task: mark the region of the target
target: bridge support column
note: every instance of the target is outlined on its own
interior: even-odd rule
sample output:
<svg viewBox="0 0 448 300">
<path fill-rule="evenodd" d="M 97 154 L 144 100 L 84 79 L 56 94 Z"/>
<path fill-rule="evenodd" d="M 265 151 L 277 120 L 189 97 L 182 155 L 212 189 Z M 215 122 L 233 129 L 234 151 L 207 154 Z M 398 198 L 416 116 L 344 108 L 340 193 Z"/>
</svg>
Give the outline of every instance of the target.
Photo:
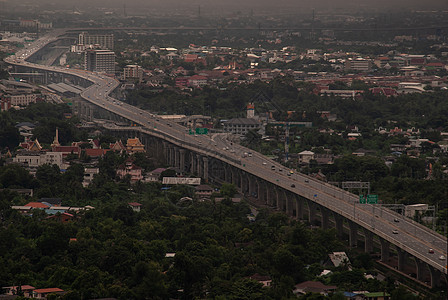
<svg viewBox="0 0 448 300">
<path fill-rule="evenodd" d="M 223 168 L 224 170 L 224 181 L 228 183 L 232 183 L 232 181 L 230 177 L 231 177 L 231 173 L 228 166 L 226 165 L 225 164 Z"/>
<path fill-rule="evenodd" d="M 285 192 L 285 213 L 289 216 L 293 216 L 293 209 L 294 209 L 293 205 L 292 196 L 289 192 Z"/>
<path fill-rule="evenodd" d="M 266 187 L 263 183 L 262 180 L 258 179 L 256 180 L 257 188 L 257 198 L 264 204 L 268 203 L 267 202 L 266 191 Z"/>
<path fill-rule="evenodd" d="M 165 158 L 164 160 L 166 164 L 169 164 L 169 149 L 167 143 L 163 141 L 162 144 L 164 151 L 164 158 Z"/>
<path fill-rule="evenodd" d="M 398 247 L 396 247 L 397 252 L 398 256 L 398 264 L 397 268 L 399 271 L 403 271 L 404 269 L 404 265 L 407 254 L 405 251 Z"/>
<path fill-rule="evenodd" d="M 389 260 L 390 252 L 390 248 L 389 250 L 390 243 L 387 241 L 381 238 L 380 237 L 381 251 L 381 260 L 382 262 L 386 262 Z"/>
<path fill-rule="evenodd" d="M 181 173 L 184 173 L 186 168 L 185 165 L 186 165 L 185 160 L 186 154 L 186 150 L 184 149 L 179 149 L 179 153 L 180 159 L 179 164 L 180 162 L 180 168 L 179 168 Z"/>
<path fill-rule="evenodd" d="M 441 273 L 440 271 L 429 265 L 428 265 L 430 273 L 431 285 L 432 288 L 434 288 L 438 287 L 440 283 Z"/>
<path fill-rule="evenodd" d="M 255 178 L 253 176 L 249 175 L 247 175 L 248 184 L 248 188 L 249 196 L 254 197 L 256 192 L 256 187 Z"/>
<path fill-rule="evenodd" d="M 320 208 L 322 218 L 322 222 L 321 222 L 323 230 L 324 229 L 328 229 L 330 228 L 329 223 L 329 219 L 330 211 L 326 208 L 322 206 L 318 207 Z"/>
<path fill-rule="evenodd" d="M 195 176 L 198 172 L 197 159 L 195 154 L 191 153 L 191 173 L 195 174 Z"/>
<path fill-rule="evenodd" d="M 287 195 L 285 190 L 281 189 L 279 190 L 280 200 L 280 210 L 285 213 L 287 213 Z"/>
<path fill-rule="evenodd" d="M 174 167 L 178 170 L 180 170 L 180 149 L 178 147 L 174 147 Z"/>
<path fill-rule="evenodd" d="M 336 231 L 339 238 L 342 238 L 343 234 L 343 221 L 344 221 L 342 216 L 336 213 L 333 213 L 334 218 L 335 222 Z"/>
<path fill-rule="evenodd" d="M 232 179 L 232 185 L 233 183 L 238 190 L 240 187 L 239 174 L 238 174 L 239 172 L 233 167 L 232 166 L 230 170 L 232 177 L 231 175 Z"/>
<path fill-rule="evenodd" d="M 294 196 L 295 206 L 295 212 L 296 210 L 295 217 L 298 219 L 303 219 L 303 199 L 298 196 Z"/>
<path fill-rule="evenodd" d="M 196 160 L 197 158 L 197 164 L 198 176 L 202 178 L 204 177 L 204 172 L 203 174 L 204 168 L 204 164 L 203 157 L 201 155 L 197 155 Z"/>
<path fill-rule="evenodd" d="M 277 187 L 273 187 L 274 195 L 274 204 L 277 210 L 278 210 L 282 209 L 280 207 L 281 198 L 280 200 L 280 192 Z"/>
<path fill-rule="evenodd" d="M 311 224 L 313 225 L 315 223 L 316 219 L 316 212 L 317 204 L 310 200 L 307 200 L 308 210 L 308 219 L 310 223 Z"/>
<path fill-rule="evenodd" d="M 349 226 L 349 246 L 352 247 L 357 247 L 358 234 L 358 227 L 356 223 L 351 221 L 348 222 Z"/>
<path fill-rule="evenodd" d="M 423 281 L 424 271 L 425 266 L 426 268 L 426 263 L 415 257 L 414 257 L 416 265 L 416 279 L 422 281 Z"/>
<path fill-rule="evenodd" d="M 203 177 L 206 183 L 207 181 L 208 183 L 209 175 L 209 170 L 208 159 L 207 157 L 203 157 Z"/>
<path fill-rule="evenodd" d="M 363 231 L 365 239 L 364 251 L 367 253 L 372 253 L 373 251 L 373 233 L 370 231 L 366 229 L 363 230 Z"/>
</svg>

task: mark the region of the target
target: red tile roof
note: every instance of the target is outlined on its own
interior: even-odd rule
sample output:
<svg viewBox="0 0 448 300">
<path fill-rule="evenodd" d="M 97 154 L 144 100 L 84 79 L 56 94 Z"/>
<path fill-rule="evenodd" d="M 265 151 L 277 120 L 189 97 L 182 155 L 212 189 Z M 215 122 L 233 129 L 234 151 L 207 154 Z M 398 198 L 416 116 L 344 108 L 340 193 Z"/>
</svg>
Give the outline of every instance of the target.
<svg viewBox="0 0 448 300">
<path fill-rule="evenodd" d="M 142 204 L 135 202 L 130 202 L 132 203 L 127 203 L 131 206 L 138 207 L 138 206 L 142 206 Z"/>
<path fill-rule="evenodd" d="M 40 294 L 44 293 L 44 294 L 48 293 L 61 292 L 65 291 L 59 288 L 44 288 L 42 289 L 38 289 L 34 290 L 35 293 L 39 293 Z"/>
<path fill-rule="evenodd" d="M 29 202 L 28 204 L 24 205 L 24 206 L 36 208 L 49 208 L 49 206 L 45 204 L 38 202 Z"/>
<path fill-rule="evenodd" d="M 52 148 L 52 151 L 55 152 L 71 153 L 71 152 L 75 153 L 79 153 L 80 149 L 79 147 L 75 146 L 57 146 Z"/>
<path fill-rule="evenodd" d="M 94 157 L 97 157 L 104 156 L 109 149 L 85 149 L 85 151 L 86 155 Z"/>
</svg>

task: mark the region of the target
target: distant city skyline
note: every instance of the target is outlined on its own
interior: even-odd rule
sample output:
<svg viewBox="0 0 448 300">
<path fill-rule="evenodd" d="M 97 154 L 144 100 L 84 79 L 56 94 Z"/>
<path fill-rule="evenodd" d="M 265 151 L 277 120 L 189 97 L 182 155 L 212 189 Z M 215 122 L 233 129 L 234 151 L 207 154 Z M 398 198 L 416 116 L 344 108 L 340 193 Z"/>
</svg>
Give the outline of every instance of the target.
<svg viewBox="0 0 448 300">
<path fill-rule="evenodd" d="M 178 14 L 181 9 L 186 12 L 197 11 L 200 5 L 202 14 L 222 12 L 250 12 L 259 13 L 267 11 L 277 13 L 286 9 L 294 9 L 296 13 L 302 10 L 310 10 L 314 9 L 327 12 L 335 11 L 333 12 L 364 10 L 368 9 L 377 12 L 388 12 L 392 10 L 415 9 L 423 10 L 442 9 L 448 10 L 448 1 L 444 0 L 429 0 L 425 1 L 415 0 L 392 0 L 394 1 L 380 0 L 373 1 L 365 0 L 280 0 L 275 1 L 257 0 L 246 0 L 242 1 L 232 0 L 223 1 L 213 0 L 193 0 L 189 1 L 171 0 L 132 0 L 128 1 L 120 0 L 62 0 L 58 1 L 52 0 L 40 0 L 18 3 L 12 0 L 2 0 L 1 2 L 8 7 L 27 6 L 37 6 L 41 8 L 46 5 L 50 9 L 55 8 L 84 10 L 88 7 L 92 7 L 115 10 L 119 9 L 123 10 L 126 6 L 126 12 L 132 14 L 141 14 L 145 10 L 164 10 L 169 9 Z"/>
</svg>

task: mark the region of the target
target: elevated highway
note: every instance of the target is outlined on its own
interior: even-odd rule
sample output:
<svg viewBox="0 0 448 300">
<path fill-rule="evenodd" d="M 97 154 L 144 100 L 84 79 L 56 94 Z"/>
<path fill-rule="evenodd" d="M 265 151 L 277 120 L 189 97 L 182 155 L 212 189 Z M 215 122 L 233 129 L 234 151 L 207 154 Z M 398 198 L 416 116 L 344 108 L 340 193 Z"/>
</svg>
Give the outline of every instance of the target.
<svg viewBox="0 0 448 300">
<path fill-rule="evenodd" d="M 161 119 L 159 116 L 124 103 L 108 96 L 120 84 L 114 79 L 100 74 L 79 70 L 73 70 L 33 64 L 26 61 L 27 58 L 64 32 L 58 31 L 42 38 L 6 60 L 10 64 L 44 72 L 55 72 L 79 78 L 90 85 L 81 93 L 82 100 L 78 105 L 80 114 L 91 119 L 100 111 L 106 112 L 113 119 L 125 121 L 135 125 L 131 127 L 109 126 L 107 130 L 125 136 L 137 135 L 143 139 L 148 147 L 153 147 L 154 152 L 162 153 L 167 162 L 173 165 L 182 172 L 188 172 L 197 174 L 206 180 L 225 181 L 234 183 L 243 193 L 254 196 L 267 205 L 274 207 L 294 217 L 320 223 L 325 229 L 334 226 L 340 235 L 344 236 L 344 228 L 348 228 L 349 244 L 356 247 L 361 239 L 366 252 L 373 252 L 375 243 L 380 245 L 381 261 L 388 262 L 392 254 L 391 245 L 395 248 L 398 270 L 403 271 L 405 262 L 414 259 L 417 280 L 429 282 L 431 286 L 446 285 L 447 279 L 447 238 L 407 218 L 403 217 L 388 209 L 368 204 L 359 204 L 357 196 L 331 185 L 292 171 L 254 151 L 228 141 L 226 134 L 216 134 L 208 136 L 189 134 L 186 128 L 173 122 Z M 357 233 L 363 232 L 363 240 Z"/>
</svg>

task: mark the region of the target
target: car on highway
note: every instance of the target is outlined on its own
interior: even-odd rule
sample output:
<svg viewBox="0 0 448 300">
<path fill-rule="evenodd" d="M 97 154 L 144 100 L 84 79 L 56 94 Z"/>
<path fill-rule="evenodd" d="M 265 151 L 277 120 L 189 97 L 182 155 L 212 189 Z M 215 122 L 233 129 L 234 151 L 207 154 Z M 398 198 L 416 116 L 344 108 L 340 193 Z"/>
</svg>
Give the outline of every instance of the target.
<svg viewBox="0 0 448 300">
<path fill-rule="evenodd" d="M 434 252 L 434 251 L 431 247 L 428 251 L 428 253 L 433 254 Z"/>
<path fill-rule="evenodd" d="M 271 170 L 275 170 L 275 166 L 272 165 L 271 168 Z"/>
<path fill-rule="evenodd" d="M 394 234 L 398 234 L 398 230 L 393 230 L 392 233 Z"/>
<path fill-rule="evenodd" d="M 295 184 L 291 184 L 291 187 L 294 188 L 295 188 Z"/>
<path fill-rule="evenodd" d="M 440 260 L 444 260 L 447 258 L 443 255 L 442 255 L 440 256 L 439 257 Z"/>
<path fill-rule="evenodd" d="M 400 221 L 398 220 L 400 219 L 396 218 L 395 217 L 394 222 L 398 222 L 397 223 Z"/>
<path fill-rule="evenodd" d="M 264 162 L 261 164 L 265 165 L 268 163 Z"/>
</svg>

